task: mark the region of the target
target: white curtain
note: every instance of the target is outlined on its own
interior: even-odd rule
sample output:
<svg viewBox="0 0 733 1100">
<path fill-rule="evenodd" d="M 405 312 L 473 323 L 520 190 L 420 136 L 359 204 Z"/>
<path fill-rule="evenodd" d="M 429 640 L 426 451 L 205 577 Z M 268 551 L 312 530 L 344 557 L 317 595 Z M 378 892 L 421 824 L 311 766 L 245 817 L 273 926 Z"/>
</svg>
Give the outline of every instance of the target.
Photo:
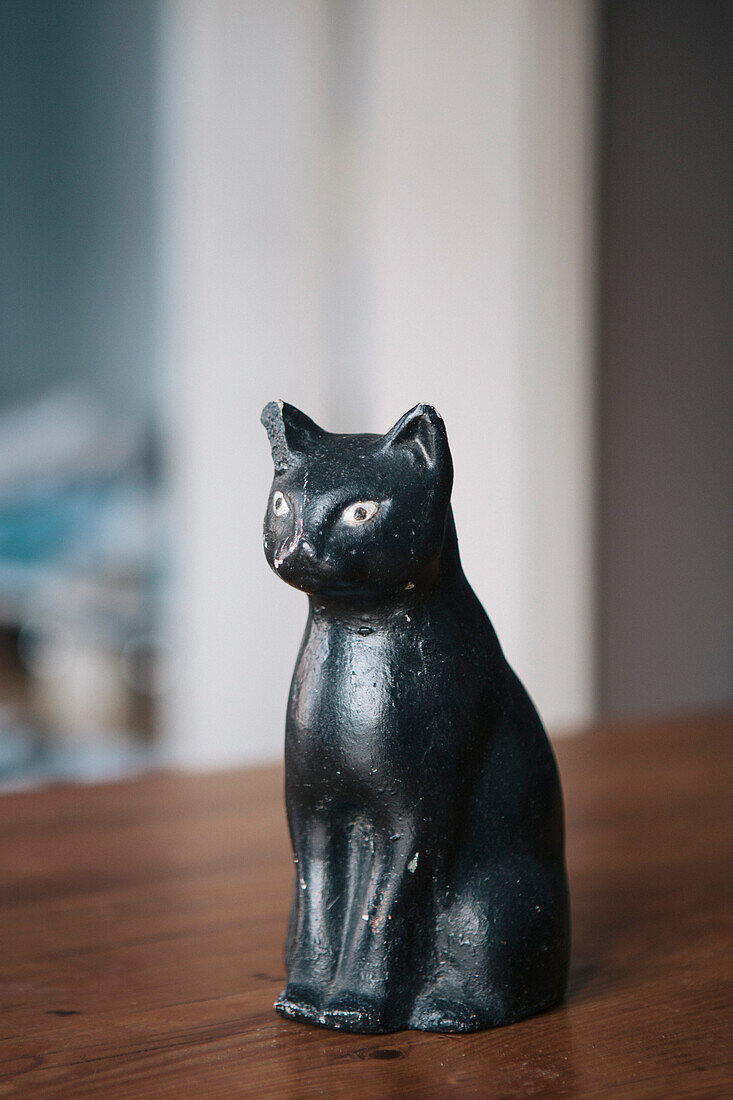
<svg viewBox="0 0 733 1100">
<path fill-rule="evenodd" d="M 271 476 L 268 447 L 257 417 L 266 400 L 282 396 L 331 430 L 384 430 L 417 400 L 436 404 L 446 420 L 456 465 L 454 504 L 465 569 L 552 732 L 583 722 L 593 714 L 591 273 L 593 10 L 589 0 L 206 0 L 172 0 L 164 7 L 161 100 L 162 322 L 175 526 L 171 626 L 177 673 L 165 718 L 167 750 L 174 761 L 205 766 L 278 757 L 289 681 L 306 613 L 306 599 L 269 574 L 261 549 L 260 527 Z"/>
</svg>

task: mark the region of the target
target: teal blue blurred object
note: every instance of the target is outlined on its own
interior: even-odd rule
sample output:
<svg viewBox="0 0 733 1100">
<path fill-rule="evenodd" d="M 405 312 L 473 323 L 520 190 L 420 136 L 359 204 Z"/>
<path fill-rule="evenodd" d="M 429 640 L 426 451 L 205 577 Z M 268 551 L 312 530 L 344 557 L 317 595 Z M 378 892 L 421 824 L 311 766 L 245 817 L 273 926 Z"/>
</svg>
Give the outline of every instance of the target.
<svg viewBox="0 0 733 1100">
<path fill-rule="evenodd" d="M 0 724 L 0 780 L 10 776 L 16 776 L 24 769 L 31 769 L 38 754 L 38 739 L 36 734 L 24 728 L 4 728 Z"/>
<path fill-rule="evenodd" d="M 114 739 L 102 736 L 92 737 L 73 743 L 58 743 L 43 737 L 36 728 L 23 724 L 4 726 L 0 719 L 0 794 L 14 789 L 56 782 L 93 782 L 121 778 L 148 770 L 159 762 L 154 746 L 120 738 Z"/>
<path fill-rule="evenodd" d="M 115 500 L 118 490 L 113 482 L 108 480 L 97 482 L 92 481 L 62 486 L 56 485 L 36 486 L 0 501 L 0 561 L 21 565 L 28 565 L 60 561 L 77 546 L 94 540 L 106 511 Z"/>
</svg>

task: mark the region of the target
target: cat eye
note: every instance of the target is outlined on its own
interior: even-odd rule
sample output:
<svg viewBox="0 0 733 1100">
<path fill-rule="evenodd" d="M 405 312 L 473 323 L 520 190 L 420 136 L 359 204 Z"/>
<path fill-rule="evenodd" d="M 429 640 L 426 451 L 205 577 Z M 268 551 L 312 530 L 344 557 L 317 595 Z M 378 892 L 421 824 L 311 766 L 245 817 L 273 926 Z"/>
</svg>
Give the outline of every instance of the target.
<svg viewBox="0 0 733 1100">
<path fill-rule="evenodd" d="M 290 509 L 287 499 L 283 493 L 278 490 L 273 494 L 272 507 L 274 514 L 279 517 L 285 516 L 289 513 Z"/>
<path fill-rule="evenodd" d="M 374 501 L 357 501 L 348 506 L 342 513 L 342 518 L 345 523 L 351 526 L 358 526 L 366 523 L 375 517 L 379 510 L 379 504 Z"/>
</svg>

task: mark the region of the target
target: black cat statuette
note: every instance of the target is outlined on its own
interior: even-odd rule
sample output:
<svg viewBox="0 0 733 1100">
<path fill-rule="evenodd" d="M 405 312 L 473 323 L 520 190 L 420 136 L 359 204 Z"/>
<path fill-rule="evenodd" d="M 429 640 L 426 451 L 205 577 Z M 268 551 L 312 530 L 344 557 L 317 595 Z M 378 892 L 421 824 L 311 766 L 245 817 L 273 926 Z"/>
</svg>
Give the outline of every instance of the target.
<svg viewBox="0 0 733 1100">
<path fill-rule="evenodd" d="M 286 724 L 286 803 L 296 871 L 286 951 L 287 983 L 275 1006 L 283 1017 L 356 1032 L 385 1032 L 407 1028 L 453 1032 L 503 1025 L 555 1005 L 564 997 L 568 969 L 569 924 L 561 791 L 555 763 L 543 726 L 523 686 L 505 660 L 494 630 L 462 572 L 451 508 L 452 462 L 443 421 L 432 407 L 418 404 L 384 436 L 329 434 L 292 406 L 273 401 L 262 411 L 276 469 L 264 524 L 265 558 L 280 578 L 309 595 L 310 611 L 292 682 Z"/>
</svg>

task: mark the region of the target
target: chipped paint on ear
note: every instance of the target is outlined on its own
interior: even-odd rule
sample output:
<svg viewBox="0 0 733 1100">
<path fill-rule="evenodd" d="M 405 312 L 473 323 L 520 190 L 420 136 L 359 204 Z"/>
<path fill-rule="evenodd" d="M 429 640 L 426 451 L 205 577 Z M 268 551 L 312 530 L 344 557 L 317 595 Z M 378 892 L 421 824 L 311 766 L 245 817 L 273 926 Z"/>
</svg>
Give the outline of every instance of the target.
<svg viewBox="0 0 733 1100">
<path fill-rule="evenodd" d="M 282 400 L 268 402 L 262 411 L 260 420 L 266 431 L 269 441 L 276 475 L 282 473 L 288 468 L 290 461 L 290 451 L 287 443 L 283 415 L 283 408 L 284 404 Z"/>
<path fill-rule="evenodd" d="M 407 869 L 409 872 L 414 874 L 417 868 L 418 864 L 419 855 L 419 851 L 414 854 L 414 855 L 407 865 Z"/>
</svg>

